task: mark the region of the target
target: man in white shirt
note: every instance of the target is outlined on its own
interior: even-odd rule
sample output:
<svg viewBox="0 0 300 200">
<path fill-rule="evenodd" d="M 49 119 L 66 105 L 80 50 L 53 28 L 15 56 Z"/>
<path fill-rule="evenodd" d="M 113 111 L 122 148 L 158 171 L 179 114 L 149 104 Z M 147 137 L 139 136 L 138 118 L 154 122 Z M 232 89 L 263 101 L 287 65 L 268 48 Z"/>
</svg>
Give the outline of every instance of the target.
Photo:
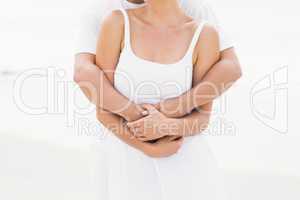
<svg viewBox="0 0 300 200">
<path fill-rule="evenodd" d="M 82 90 L 89 99 L 92 102 L 99 108 L 109 111 L 123 117 L 128 121 L 132 121 L 142 117 L 141 111 L 134 106 L 130 105 L 129 100 L 116 91 L 112 84 L 107 79 L 100 66 L 95 66 L 95 59 L 97 40 L 103 17 L 107 14 L 116 9 L 123 8 L 128 9 L 143 6 L 144 2 L 143 0 L 98 0 L 101 5 L 97 5 L 88 11 L 88 14 L 84 17 L 79 37 L 80 41 L 75 60 L 75 65 L 74 80 L 80 85 Z M 207 101 L 211 101 L 222 94 L 227 89 L 241 76 L 241 69 L 231 41 L 218 23 L 216 18 L 212 10 L 208 4 L 201 0 L 180 0 L 181 5 L 188 14 L 196 20 L 206 20 L 215 26 L 219 33 L 221 57 L 220 61 L 214 65 L 204 78 L 203 82 L 209 82 L 217 87 L 213 88 L 204 83 L 201 91 L 203 96 L 211 96 L 210 100 L 206 99 L 203 104 L 207 103 Z M 118 106 L 107 105 L 100 104 L 99 99 L 103 94 L 108 95 L 113 99 L 117 99 Z M 126 109 L 122 109 L 122 113 L 113 112 L 126 105 Z"/>
</svg>

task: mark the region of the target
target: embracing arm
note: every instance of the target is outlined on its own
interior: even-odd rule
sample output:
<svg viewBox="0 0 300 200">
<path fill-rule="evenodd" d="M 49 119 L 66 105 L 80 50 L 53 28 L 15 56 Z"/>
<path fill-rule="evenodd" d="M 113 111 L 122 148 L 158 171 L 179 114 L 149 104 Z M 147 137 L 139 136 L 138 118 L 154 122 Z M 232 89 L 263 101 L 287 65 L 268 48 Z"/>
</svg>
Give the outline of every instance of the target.
<svg viewBox="0 0 300 200">
<path fill-rule="evenodd" d="M 181 117 L 191 112 L 193 109 L 212 101 L 223 94 L 229 88 L 240 78 L 242 73 L 240 65 L 237 57 L 235 53 L 234 48 L 230 48 L 223 51 L 221 53 L 220 59 L 212 66 L 199 82 L 197 82 L 191 90 L 184 94 L 179 97 L 171 99 L 161 102 L 159 106 L 164 114 L 170 117 Z M 176 112 L 172 112 L 173 109 L 176 108 Z"/>
<path fill-rule="evenodd" d="M 118 115 L 122 117 L 128 121 L 136 120 L 142 116 L 141 109 L 134 103 L 129 101 L 126 97 L 121 94 L 114 88 L 105 75 L 101 68 L 95 65 L 95 55 L 87 53 L 81 53 L 76 55 L 75 59 L 74 80 L 80 87 L 83 92 L 90 102 L 96 105 L 96 107 L 109 111 Z M 109 94 L 111 95 L 104 95 Z"/>
<path fill-rule="evenodd" d="M 217 32 L 213 26 L 205 25 L 201 34 L 199 40 L 195 49 L 195 56 L 193 75 L 193 88 L 179 98 L 187 96 L 191 99 L 182 100 L 188 102 L 192 105 L 190 111 L 191 113 L 181 118 L 177 119 L 180 126 L 179 135 L 185 136 L 189 136 L 194 135 L 200 133 L 207 128 L 208 125 L 213 104 L 213 99 L 209 99 L 205 98 L 206 102 L 201 104 L 196 103 L 199 91 L 198 87 L 203 81 L 203 79 L 208 72 L 220 58 L 219 45 L 219 37 Z"/>
<path fill-rule="evenodd" d="M 121 110 L 129 105 L 129 101 L 123 96 L 116 91 L 113 87 L 113 80 L 115 68 L 118 62 L 119 56 L 120 56 L 123 31 L 123 27 L 122 22 L 120 19 L 119 13 L 114 12 L 104 20 L 97 45 L 96 62 L 97 65 L 102 67 L 101 75 L 97 77 L 101 79 L 95 82 L 103 87 L 100 88 L 100 95 L 101 95 L 98 99 L 101 99 L 101 104 L 105 104 L 105 110 L 101 107 L 97 109 L 97 118 L 104 126 L 110 130 L 119 138 L 126 143 L 132 146 L 137 148 L 141 148 L 141 142 L 135 139 L 127 128 L 124 123 L 124 119 L 111 111 L 110 110 L 116 109 Z M 99 100 L 95 103 L 99 104 Z"/>
<path fill-rule="evenodd" d="M 195 85 L 193 89 L 187 93 L 183 95 L 178 98 L 171 99 L 168 101 L 161 103 L 161 107 L 165 107 L 166 108 L 164 112 L 167 115 L 171 117 L 181 117 L 191 112 L 195 108 L 202 105 L 212 101 L 220 96 L 228 89 L 242 76 L 242 72 L 240 64 L 237 56 L 233 47 L 228 48 L 228 44 L 220 44 L 220 49 L 222 49 L 220 58 L 210 69 L 199 83 Z M 214 24 L 218 31 L 220 39 L 219 41 L 228 41 L 227 35 L 224 31 L 220 25 L 216 15 L 211 7 L 211 5 L 204 1 L 199 8 L 207 14 L 207 18 L 211 24 Z M 176 107 L 178 112 L 173 113 L 167 112 L 174 107 Z"/>
<path fill-rule="evenodd" d="M 134 122 L 128 123 L 128 125 L 132 131 L 136 133 L 141 140 L 145 141 L 158 138 L 163 137 L 167 135 L 186 136 L 192 136 L 200 133 L 207 128 L 209 121 L 212 107 L 213 103 L 211 99 L 211 101 L 197 107 L 189 114 L 179 118 L 170 117 L 164 113 L 165 109 L 161 107 L 159 112 L 154 106 L 148 105 L 144 105 L 145 109 L 147 109 L 150 114 L 143 118 Z M 206 25 L 201 33 L 200 38 L 195 49 L 194 60 L 193 81 L 193 85 L 198 85 L 202 81 L 204 76 L 210 69 L 219 59 L 220 55 L 219 50 L 219 43 L 218 34 L 214 28 L 210 26 Z M 179 107 L 170 108 L 174 110 L 166 110 L 173 115 Z"/>
<path fill-rule="evenodd" d="M 104 111 L 98 111 L 97 113 L 97 117 L 100 122 L 108 129 L 116 135 L 120 140 L 133 147 L 141 151 L 147 155 L 151 157 L 167 157 L 172 155 L 176 153 L 180 148 L 182 144 L 182 138 L 180 139 L 174 140 L 170 137 L 166 137 L 159 140 L 154 144 L 149 143 L 145 142 L 142 141 L 133 136 L 132 132 L 131 132 L 126 124 L 125 124 L 123 119 L 117 116 L 110 113 L 108 113 Z"/>
<path fill-rule="evenodd" d="M 103 24 L 97 46 L 96 61 L 96 65 L 102 66 L 103 74 L 106 78 L 107 84 L 112 86 L 114 81 L 114 73 L 116 65 L 117 65 L 122 47 L 123 29 L 124 23 L 122 14 L 118 11 L 114 11 L 111 15 L 107 17 Z M 167 138 L 162 140 L 155 144 L 153 144 L 142 142 L 135 137 L 134 136 L 125 123 L 125 120 L 120 116 L 108 111 L 98 108 L 97 111 L 97 119 L 118 138 L 129 145 L 144 152 L 146 155 L 154 157 L 162 157 L 169 156 L 177 152 L 181 145 L 182 140 L 171 141 Z M 110 94 L 111 90 L 106 90 L 102 92 L 104 96 Z M 111 104 L 119 104 L 114 100 L 113 100 L 111 95 L 108 100 L 111 101 Z"/>
<path fill-rule="evenodd" d="M 92 103 L 96 105 L 97 109 L 102 109 L 118 115 L 122 117 L 128 121 L 132 121 L 138 119 L 143 116 L 143 112 L 139 106 L 130 101 L 126 97 L 121 94 L 114 88 L 112 83 L 107 79 L 106 73 L 112 73 L 105 71 L 109 69 L 101 66 L 106 63 L 105 59 L 103 62 L 98 59 L 97 66 L 96 63 L 96 55 L 89 53 L 80 53 L 75 56 L 74 81 L 78 84 L 85 95 Z M 109 48 L 105 49 L 107 54 L 112 53 L 113 50 Z M 102 49 L 106 45 L 101 43 Z"/>
<path fill-rule="evenodd" d="M 202 81 L 185 94 L 180 97 L 180 101 L 190 102 L 190 106 L 187 106 L 187 111 L 191 110 L 197 107 L 205 104 L 209 102 L 222 95 L 226 90 L 230 88 L 237 79 L 241 76 L 241 72 L 238 60 L 235 54 L 233 49 L 229 49 L 222 52 L 221 56 L 221 60 L 214 65 L 203 78 Z"/>
</svg>

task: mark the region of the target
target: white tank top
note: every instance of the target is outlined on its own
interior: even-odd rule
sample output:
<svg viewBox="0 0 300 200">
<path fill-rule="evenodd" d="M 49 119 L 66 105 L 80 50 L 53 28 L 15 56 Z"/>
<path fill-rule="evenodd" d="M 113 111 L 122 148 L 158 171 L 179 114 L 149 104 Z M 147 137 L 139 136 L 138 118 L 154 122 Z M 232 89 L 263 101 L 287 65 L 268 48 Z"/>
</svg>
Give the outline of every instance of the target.
<svg viewBox="0 0 300 200">
<path fill-rule="evenodd" d="M 121 10 L 124 16 L 125 25 L 124 26 L 124 47 L 120 55 L 119 61 L 114 74 L 114 87 L 122 94 L 132 101 L 138 104 L 144 103 L 155 104 L 162 100 L 179 96 L 187 91 L 191 89 L 193 77 L 193 53 L 204 24 L 206 22 L 202 22 L 197 28 L 187 51 L 183 57 L 177 62 L 170 64 L 163 64 L 146 60 L 139 57 L 132 51 L 130 37 L 130 27 L 129 18 L 126 10 Z"/>
</svg>

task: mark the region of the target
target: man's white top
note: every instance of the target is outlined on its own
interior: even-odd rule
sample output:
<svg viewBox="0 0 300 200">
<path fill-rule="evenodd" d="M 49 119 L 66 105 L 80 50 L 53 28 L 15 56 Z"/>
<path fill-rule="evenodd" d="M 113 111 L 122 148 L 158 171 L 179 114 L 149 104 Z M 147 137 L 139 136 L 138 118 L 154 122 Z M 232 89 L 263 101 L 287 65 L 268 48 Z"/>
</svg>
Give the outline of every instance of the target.
<svg viewBox="0 0 300 200">
<path fill-rule="evenodd" d="M 123 8 L 124 9 L 131 9 L 140 7 L 145 5 L 131 3 L 126 0 L 96 0 L 95 4 L 86 11 L 81 20 L 81 25 L 79 33 L 79 37 L 78 46 L 76 53 L 87 53 L 96 54 L 96 50 L 97 42 L 99 34 L 101 27 L 101 23 L 105 16 L 114 10 Z M 219 23 L 212 9 L 208 3 L 201 0 L 179 0 L 182 7 L 185 10 L 186 14 L 192 17 L 196 20 L 205 20 L 216 27 L 219 33 L 220 43 L 220 51 L 233 47 L 233 43 L 232 42 Z"/>
</svg>

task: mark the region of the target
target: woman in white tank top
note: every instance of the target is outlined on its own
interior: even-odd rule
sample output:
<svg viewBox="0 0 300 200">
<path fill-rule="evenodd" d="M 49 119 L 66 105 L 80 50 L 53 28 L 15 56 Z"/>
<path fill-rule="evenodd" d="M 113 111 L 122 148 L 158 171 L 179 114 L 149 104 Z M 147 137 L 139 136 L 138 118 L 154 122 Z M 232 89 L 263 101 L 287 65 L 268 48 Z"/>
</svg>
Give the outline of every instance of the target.
<svg viewBox="0 0 300 200">
<path fill-rule="evenodd" d="M 163 100 L 174 98 L 184 94 L 197 84 L 209 69 L 219 58 L 218 36 L 213 27 L 207 25 L 204 21 L 198 24 L 192 19 L 184 15 L 178 4 L 177 0 L 148 0 L 146 6 L 139 9 L 115 11 L 107 17 L 103 24 L 98 44 L 96 60 L 97 64 L 102 67 L 108 78 L 120 93 L 137 104 L 148 104 L 154 105 Z M 159 145 L 173 138 L 165 133 L 164 139 L 154 138 L 156 143 L 145 142 L 145 137 L 140 137 L 141 121 L 129 123 L 127 127 L 119 116 L 99 110 L 97 116 L 108 134 L 101 142 L 101 150 L 100 154 L 101 162 L 99 172 L 99 199 L 108 200 L 202 200 L 221 200 L 225 199 L 222 182 L 214 157 L 205 141 L 200 129 L 194 126 L 193 119 L 198 126 L 202 119 L 206 123 L 209 119 L 209 114 L 201 112 L 211 110 L 212 103 L 202 106 L 199 112 L 195 111 L 189 115 L 180 119 L 184 123 L 182 131 L 173 142 L 180 146 L 179 150 L 171 155 L 169 150 L 174 146 L 165 146 L 160 149 Z M 148 105 L 149 111 L 155 113 L 154 121 L 169 122 L 168 118 L 154 108 Z M 132 133 L 132 141 L 125 136 L 128 132 Z M 189 138 L 184 134 L 190 134 Z M 133 137 L 135 132 L 137 137 Z"/>
</svg>

